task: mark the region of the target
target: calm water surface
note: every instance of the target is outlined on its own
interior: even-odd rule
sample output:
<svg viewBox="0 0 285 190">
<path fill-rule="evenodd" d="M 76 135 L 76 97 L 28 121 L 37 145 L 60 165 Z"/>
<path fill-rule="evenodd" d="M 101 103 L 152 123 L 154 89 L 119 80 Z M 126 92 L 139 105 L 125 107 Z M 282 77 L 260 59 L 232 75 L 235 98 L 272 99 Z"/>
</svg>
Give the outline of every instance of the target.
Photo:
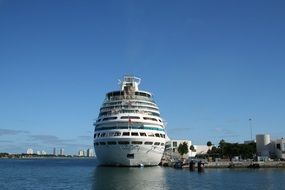
<svg viewBox="0 0 285 190">
<path fill-rule="evenodd" d="M 95 189 L 100 190 L 110 189 L 119 190 L 135 190 L 168 189 L 172 190 L 185 189 L 210 189 L 225 190 L 236 189 L 241 190 L 253 189 L 266 190 L 285 189 L 285 169 L 258 169 L 254 170 L 246 169 L 206 169 L 204 173 L 190 172 L 186 169 L 178 170 L 172 168 L 156 167 L 135 168 L 119 167 L 97 167 L 94 159 L 55 159 L 23 160 L 0 159 L 0 190 L 25 189 L 33 190 L 38 189 L 87 189 L 91 190 Z"/>
</svg>

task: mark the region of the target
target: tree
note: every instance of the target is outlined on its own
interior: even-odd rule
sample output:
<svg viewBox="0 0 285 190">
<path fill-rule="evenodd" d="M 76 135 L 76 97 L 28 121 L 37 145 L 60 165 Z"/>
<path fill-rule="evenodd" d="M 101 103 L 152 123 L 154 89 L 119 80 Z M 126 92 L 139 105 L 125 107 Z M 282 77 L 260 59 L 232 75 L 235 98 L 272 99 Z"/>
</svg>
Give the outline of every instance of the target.
<svg viewBox="0 0 285 190">
<path fill-rule="evenodd" d="M 188 146 L 187 142 L 183 142 L 182 144 L 180 143 L 178 147 L 178 151 L 181 156 L 183 156 L 183 155 L 188 153 Z"/>
<path fill-rule="evenodd" d="M 253 157 L 256 153 L 256 143 L 245 144 L 233 143 L 229 143 L 224 140 L 221 140 L 219 144 L 218 148 L 213 147 L 211 151 L 210 149 L 208 152 L 209 155 L 213 155 L 213 156 L 222 158 L 231 159 L 236 156 L 240 156 L 243 159 L 253 158 Z"/>
<path fill-rule="evenodd" d="M 212 142 L 210 141 L 209 142 L 208 140 L 207 145 L 209 148 L 212 146 Z"/>
<path fill-rule="evenodd" d="M 192 152 L 196 152 L 195 148 L 192 144 L 190 147 L 190 149 Z"/>
<path fill-rule="evenodd" d="M 226 143 L 225 140 L 222 139 L 219 143 L 219 148 L 223 148 L 224 147 Z"/>
</svg>

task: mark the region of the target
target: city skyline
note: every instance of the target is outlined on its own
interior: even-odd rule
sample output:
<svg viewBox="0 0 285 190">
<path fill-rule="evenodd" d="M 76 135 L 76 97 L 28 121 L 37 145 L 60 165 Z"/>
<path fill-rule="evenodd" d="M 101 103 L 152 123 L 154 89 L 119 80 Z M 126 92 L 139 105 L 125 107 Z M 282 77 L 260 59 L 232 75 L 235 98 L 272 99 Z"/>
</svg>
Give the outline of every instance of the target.
<svg viewBox="0 0 285 190">
<path fill-rule="evenodd" d="M 75 154 L 80 149 L 88 149 L 93 143 L 93 123 L 96 119 L 101 105 L 107 92 L 119 89 L 118 81 L 124 74 L 132 74 L 142 79 L 140 89 L 151 92 L 160 109 L 161 115 L 167 122 L 166 131 L 171 139 L 190 139 L 195 144 L 206 144 L 209 140 L 216 144 L 222 139 L 231 142 L 241 142 L 249 140 L 257 134 L 269 133 L 273 139 L 284 137 L 285 91 L 283 87 L 285 80 L 284 48 L 285 40 L 285 2 L 260 0 L 246 1 L 183 1 L 176 3 L 169 1 L 114 1 L 110 3 L 97 1 L 26 1 L 9 1 L 1 0 L 0 5 L 0 131 L 0 152 L 23 153 L 30 147 L 34 150 L 51 150 L 55 147 L 62 147 L 67 154 Z"/>
<path fill-rule="evenodd" d="M 93 157 L 94 155 L 94 148 L 82 149 L 77 150 L 77 152 L 73 154 L 67 154 L 65 153 L 63 148 L 58 149 L 58 151 L 56 147 L 54 147 L 51 151 L 41 150 L 33 150 L 32 148 L 28 148 L 25 152 L 20 153 L 20 154 L 25 155 L 27 154 L 32 155 L 45 155 L 49 157 L 52 156 L 76 156 Z"/>
</svg>

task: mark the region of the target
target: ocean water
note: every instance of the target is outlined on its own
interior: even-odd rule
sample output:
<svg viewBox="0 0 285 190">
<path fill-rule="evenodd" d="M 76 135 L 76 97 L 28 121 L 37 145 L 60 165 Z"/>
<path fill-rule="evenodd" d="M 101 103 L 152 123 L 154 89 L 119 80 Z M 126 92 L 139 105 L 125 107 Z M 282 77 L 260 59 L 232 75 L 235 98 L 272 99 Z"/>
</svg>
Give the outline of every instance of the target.
<svg viewBox="0 0 285 190">
<path fill-rule="evenodd" d="M 205 169 L 204 173 L 191 172 L 187 169 L 178 169 L 162 167 L 146 167 L 142 168 L 114 167 L 97 167 L 95 159 L 21 159 L 17 160 L 9 159 L 0 159 L 0 190 L 25 190 L 44 189 L 48 190 L 53 189 L 67 189 L 110 190 L 158 190 L 162 189 L 169 190 L 188 189 L 193 190 L 197 189 L 201 190 L 205 189 L 226 190 L 230 190 L 234 189 L 243 190 L 257 189 L 262 190 L 280 190 L 285 189 L 285 169 Z"/>
</svg>

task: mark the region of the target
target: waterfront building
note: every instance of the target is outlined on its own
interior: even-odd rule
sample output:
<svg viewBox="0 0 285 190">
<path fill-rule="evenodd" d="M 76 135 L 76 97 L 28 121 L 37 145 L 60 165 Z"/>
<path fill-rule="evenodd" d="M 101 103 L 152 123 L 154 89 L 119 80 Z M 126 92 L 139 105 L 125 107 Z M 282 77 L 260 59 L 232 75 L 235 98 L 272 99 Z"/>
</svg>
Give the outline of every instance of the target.
<svg viewBox="0 0 285 190">
<path fill-rule="evenodd" d="M 37 156 L 38 155 L 41 155 L 41 151 L 36 151 Z"/>
<path fill-rule="evenodd" d="M 285 139 L 281 138 L 282 139 L 272 140 L 271 139 L 269 134 L 259 134 L 257 135 L 256 136 L 256 147 L 258 160 L 268 160 L 268 158 L 270 158 L 285 159 Z"/>
<path fill-rule="evenodd" d="M 83 157 L 85 153 L 85 151 L 83 150 L 79 150 L 78 152 L 78 156 L 81 157 Z"/>
<path fill-rule="evenodd" d="M 26 152 L 28 154 L 33 154 L 33 149 L 32 148 L 28 148 Z"/>
<path fill-rule="evenodd" d="M 46 155 L 47 154 L 43 149 L 41 152 L 42 155 Z"/>
<path fill-rule="evenodd" d="M 188 158 L 190 153 L 189 152 L 191 152 L 191 150 L 189 149 L 192 144 L 192 142 L 188 140 L 168 140 L 165 145 L 164 158 L 165 159 L 179 159 L 180 157 L 180 155 L 178 151 L 179 144 L 184 144 L 182 143 L 186 142 L 188 146 L 188 152 L 186 155 L 183 156 L 186 158 Z"/>
<path fill-rule="evenodd" d="M 189 140 L 170 140 L 166 142 L 165 151 L 178 152 L 178 149 L 177 151 L 179 144 L 183 144 L 185 141 L 187 144 L 189 149 L 192 144 L 193 143 Z"/>
<path fill-rule="evenodd" d="M 94 152 L 93 149 L 89 149 L 91 148 L 87 149 L 87 157 L 93 157 L 94 156 Z"/>
<path fill-rule="evenodd" d="M 207 154 L 208 150 L 211 150 L 212 148 L 212 146 L 208 147 L 210 146 L 204 145 L 193 145 L 195 150 L 191 156 L 191 157 L 195 157 L 197 155 L 202 155 Z"/>
<path fill-rule="evenodd" d="M 56 156 L 56 148 L 54 146 L 53 151 L 53 155 Z"/>
<path fill-rule="evenodd" d="M 64 149 L 62 148 L 61 147 L 59 155 L 62 156 L 64 155 Z"/>
<path fill-rule="evenodd" d="M 275 142 L 275 153 L 277 157 L 277 158 L 281 159 L 285 159 L 285 139 L 283 138 L 279 139 L 278 138 Z"/>
<path fill-rule="evenodd" d="M 163 155 L 167 155 L 170 156 L 174 158 L 179 158 L 178 148 L 179 144 L 184 144 L 182 143 L 186 142 L 188 146 L 188 153 L 183 156 L 187 158 L 190 157 L 194 157 L 197 155 L 207 154 L 207 151 L 212 148 L 205 145 L 193 145 L 192 142 L 189 140 L 170 140 L 166 142 L 165 150 L 165 154 Z M 192 144 L 194 148 L 192 151 L 190 148 Z"/>
<path fill-rule="evenodd" d="M 268 159 L 270 156 L 275 154 L 274 146 L 274 142 L 272 140 L 271 142 L 270 135 L 268 134 L 259 134 L 257 135 L 256 136 L 256 149 L 257 155 L 259 158 L 260 159 L 265 160 L 263 159 Z"/>
<path fill-rule="evenodd" d="M 149 166 L 158 165 L 161 160 L 164 151 L 166 139 L 165 125 L 160 115 L 159 109 L 150 92 L 139 90 L 139 86 L 141 79 L 133 76 L 124 76 L 123 80 L 120 83 L 120 90 L 112 91 L 107 93 L 104 101 L 100 109 L 99 115 L 94 125 L 94 146 L 97 158 L 100 164 L 107 165 L 139 166 L 144 165 Z"/>
</svg>

